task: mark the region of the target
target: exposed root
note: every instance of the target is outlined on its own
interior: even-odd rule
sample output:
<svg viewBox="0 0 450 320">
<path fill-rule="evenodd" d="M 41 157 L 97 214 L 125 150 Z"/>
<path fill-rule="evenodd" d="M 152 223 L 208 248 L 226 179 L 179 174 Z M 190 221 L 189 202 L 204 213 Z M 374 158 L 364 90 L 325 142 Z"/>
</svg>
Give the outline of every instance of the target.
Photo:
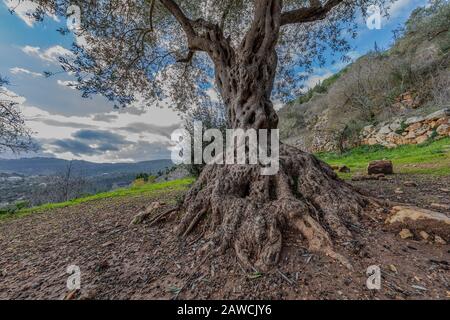
<svg viewBox="0 0 450 320">
<path fill-rule="evenodd" d="M 176 231 L 184 239 L 200 224 L 204 224 L 205 232 L 204 236 L 208 244 L 204 251 L 216 250 L 220 252 L 233 248 L 238 258 L 246 267 L 264 270 L 272 267 L 278 262 L 283 244 L 283 234 L 289 230 L 297 230 L 307 243 L 310 251 L 326 255 L 338 261 L 348 268 L 352 266 L 347 258 L 334 250 L 336 243 L 351 241 L 364 209 L 371 201 L 356 191 L 349 185 L 339 179 L 330 167 L 313 156 L 295 148 L 283 145 L 280 150 L 280 170 L 275 176 L 261 176 L 259 166 L 239 165 L 207 166 L 186 196 L 184 204 L 186 211 Z"/>
</svg>

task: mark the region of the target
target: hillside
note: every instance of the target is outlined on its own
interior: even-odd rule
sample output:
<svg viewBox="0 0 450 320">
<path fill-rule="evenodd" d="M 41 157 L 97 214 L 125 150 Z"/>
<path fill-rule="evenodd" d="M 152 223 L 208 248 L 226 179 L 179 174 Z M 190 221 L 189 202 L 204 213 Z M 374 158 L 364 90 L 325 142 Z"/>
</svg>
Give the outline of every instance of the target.
<svg viewBox="0 0 450 320">
<path fill-rule="evenodd" d="M 360 134 L 364 127 L 386 125 L 394 122 L 399 129 L 402 122 L 411 117 L 427 115 L 433 112 L 448 107 L 450 103 L 450 4 L 442 2 L 439 5 L 416 9 L 404 26 L 401 36 L 397 37 L 392 47 L 384 51 L 375 46 L 373 51 L 361 57 L 338 73 L 309 90 L 307 93 L 283 107 L 280 112 L 280 125 L 281 137 L 285 142 L 313 152 L 339 150 L 361 144 Z"/>
<path fill-rule="evenodd" d="M 93 176 L 105 174 L 151 172 L 155 172 L 164 169 L 173 165 L 172 160 L 163 159 L 132 163 L 96 163 L 78 160 L 73 160 L 72 165 L 75 170 L 82 171 L 85 176 Z M 41 157 L 37 158 L 7 159 L 0 159 L 0 173 L 15 173 L 25 175 L 54 175 L 65 171 L 69 162 L 66 160 L 54 158 L 46 158 Z"/>
<path fill-rule="evenodd" d="M 173 166 L 172 160 L 157 160 L 134 163 L 96 163 L 75 160 L 70 161 L 54 158 L 24 158 L 20 159 L 0 159 L 0 209 L 21 201 L 25 205 L 38 205 L 43 203 L 58 202 L 90 194 L 95 194 L 130 185 L 138 173 L 144 173 L 156 175 Z"/>
</svg>

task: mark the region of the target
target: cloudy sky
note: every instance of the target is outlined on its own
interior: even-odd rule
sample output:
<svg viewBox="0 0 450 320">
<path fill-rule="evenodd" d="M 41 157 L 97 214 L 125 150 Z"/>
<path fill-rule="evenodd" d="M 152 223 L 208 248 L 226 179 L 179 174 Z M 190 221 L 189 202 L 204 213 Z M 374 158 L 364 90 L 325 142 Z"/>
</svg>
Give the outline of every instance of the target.
<svg viewBox="0 0 450 320">
<path fill-rule="evenodd" d="M 62 18 L 48 17 L 41 23 L 35 23 L 26 15 L 34 6 L 25 0 L 17 7 L 17 0 L 0 0 L 0 74 L 10 80 L 11 84 L 8 88 L 20 103 L 28 125 L 35 133 L 35 138 L 41 146 L 41 152 L 27 156 L 47 156 L 68 159 L 82 159 L 95 162 L 127 162 L 170 158 L 170 133 L 180 126 L 180 120 L 176 113 L 169 108 L 142 108 L 137 104 L 121 110 L 115 110 L 110 102 L 100 96 L 84 100 L 78 92 L 67 86 L 73 80 L 69 75 L 61 74 L 48 78 L 42 75 L 42 71 L 59 71 L 57 57 L 71 54 L 68 50 L 74 40 L 72 36 L 62 36 L 56 30 L 65 24 Z M 360 22 L 360 32 L 358 38 L 352 41 L 353 49 L 350 56 L 356 58 L 372 49 L 376 41 L 380 48 L 388 48 L 392 41 L 392 31 L 404 22 L 414 8 L 425 4 L 426 0 L 399 0 L 392 7 L 390 20 L 382 19 L 382 30 L 368 30 L 364 21 Z M 306 86 L 313 86 L 321 80 L 340 70 L 345 65 L 331 62 L 324 67 L 316 69 L 314 74 L 306 81 Z M 12 154 L 0 154 L 0 158 L 15 157 Z M 11 14 L 8 9 L 14 7 L 16 14 Z"/>
</svg>

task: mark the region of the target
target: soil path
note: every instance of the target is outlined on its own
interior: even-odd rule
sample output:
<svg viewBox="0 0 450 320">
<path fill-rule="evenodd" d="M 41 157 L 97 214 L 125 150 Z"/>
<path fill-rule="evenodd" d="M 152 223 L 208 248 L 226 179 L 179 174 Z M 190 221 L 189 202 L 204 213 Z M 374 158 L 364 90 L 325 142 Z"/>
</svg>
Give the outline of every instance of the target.
<svg viewBox="0 0 450 320">
<path fill-rule="evenodd" d="M 386 212 L 373 213 L 373 218 L 363 222 L 357 248 L 351 258 L 355 271 L 350 271 L 330 259 L 309 253 L 302 245 L 302 241 L 291 235 L 286 235 L 286 245 L 279 268 L 265 274 L 245 272 L 230 253 L 202 264 L 195 253 L 203 244 L 192 236 L 189 244 L 182 244 L 173 235 L 174 221 L 151 227 L 147 225 L 129 226 L 130 221 L 139 210 L 157 199 L 153 197 L 133 197 L 96 201 L 0 223 L 0 299 L 61 299 L 68 296 L 66 268 L 70 265 L 78 265 L 81 271 L 81 290 L 69 296 L 73 298 L 102 299 L 169 299 L 173 298 L 202 299 L 379 299 L 450 299 L 450 245 L 440 245 L 413 240 L 403 240 L 397 235 L 383 230 L 383 222 L 386 217 Z M 450 204 L 450 194 L 444 190 L 450 188 L 450 177 L 408 176 L 397 175 L 391 181 L 375 181 L 351 182 L 375 195 L 395 201 L 409 203 L 428 208 L 434 203 Z M 366 269 L 372 265 L 378 265 L 382 271 L 381 290 L 368 290 L 366 286 Z M 404 180 L 414 180 L 419 187 L 404 187 Z M 163 200 L 175 197 L 173 193 L 164 194 Z M 399 187 L 403 193 L 394 192 Z"/>
</svg>

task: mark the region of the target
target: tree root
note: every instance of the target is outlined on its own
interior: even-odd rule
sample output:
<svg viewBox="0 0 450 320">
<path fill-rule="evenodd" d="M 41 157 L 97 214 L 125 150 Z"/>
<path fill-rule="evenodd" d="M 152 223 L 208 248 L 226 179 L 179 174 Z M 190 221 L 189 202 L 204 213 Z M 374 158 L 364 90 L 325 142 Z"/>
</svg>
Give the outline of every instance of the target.
<svg viewBox="0 0 450 320">
<path fill-rule="evenodd" d="M 243 165 L 206 166 L 199 178 L 186 196 L 184 204 L 185 212 L 176 230 L 179 236 L 184 239 L 202 223 L 205 231 L 203 238 L 208 241 L 203 250 L 209 252 L 213 250 L 221 253 L 228 249 L 233 249 L 238 259 L 248 268 L 270 269 L 277 264 L 282 250 L 283 236 L 287 230 L 295 230 L 307 243 L 310 251 L 326 255 L 338 261 L 348 268 L 352 268 L 350 261 L 344 256 L 334 250 L 335 244 L 351 241 L 365 209 L 372 201 L 358 192 L 351 186 L 340 180 L 329 166 L 311 155 L 292 147 L 282 145 L 280 149 L 280 169 L 277 175 L 269 176 L 261 176 L 259 166 Z"/>
</svg>

